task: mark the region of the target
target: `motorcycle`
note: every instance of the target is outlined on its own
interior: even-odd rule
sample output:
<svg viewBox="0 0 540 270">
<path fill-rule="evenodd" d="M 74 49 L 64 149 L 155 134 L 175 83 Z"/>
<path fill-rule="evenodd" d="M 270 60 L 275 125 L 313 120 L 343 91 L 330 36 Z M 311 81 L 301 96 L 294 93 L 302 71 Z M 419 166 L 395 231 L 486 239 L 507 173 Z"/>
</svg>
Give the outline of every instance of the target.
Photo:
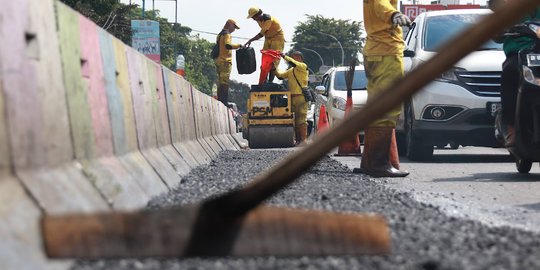
<svg viewBox="0 0 540 270">
<path fill-rule="evenodd" d="M 513 26 L 513 27 L 503 35 L 508 36 L 526 36 L 536 39 L 536 44 L 531 48 L 524 49 L 518 52 L 520 71 L 520 79 L 518 83 L 518 90 L 514 129 L 515 127 L 515 142 L 512 146 L 505 147 L 516 160 L 516 167 L 519 173 L 529 173 L 533 163 L 540 161 L 540 21 L 535 20 Z M 496 136 L 500 140 L 503 134 L 501 119 L 501 111 L 500 109 L 495 112 L 495 120 Z"/>
</svg>

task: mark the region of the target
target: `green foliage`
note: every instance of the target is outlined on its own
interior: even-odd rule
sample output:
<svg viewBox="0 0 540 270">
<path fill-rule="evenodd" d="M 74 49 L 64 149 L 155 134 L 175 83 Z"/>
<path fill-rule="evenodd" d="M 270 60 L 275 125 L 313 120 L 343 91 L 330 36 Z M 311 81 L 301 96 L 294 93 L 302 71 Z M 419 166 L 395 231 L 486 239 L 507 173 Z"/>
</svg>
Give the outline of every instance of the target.
<svg viewBox="0 0 540 270">
<path fill-rule="evenodd" d="M 304 60 L 312 70 L 317 71 L 322 64 L 318 55 L 310 50 L 314 50 L 323 58 L 324 64 L 329 66 L 341 64 L 341 49 L 338 43 L 331 37 L 322 33 L 329 34 L 337 38 L 343 47 L 344 55 L 344 65 L 348 65 L 352 59 L 358 59 L 358 54 L 363 50 L 361 37 L 362 31 L 362 23 L 348 20 L 339 20 L 332 18 L 326 18 L 320 15 L 304 15 L 308 18 L 306 22 L 301 22 L 295 29 L 293 40 L 295 44 L 291 50 L 294 51 L 298 50 L 304 53 Z"/>
<path fill-rule="evenodd" d="M 116 37 L 129 44 L 131 39 L 131 24 L 129 15 L 131 11 L 136 5 L 131 5 L 131 6 L 120 3 L 119 0 L 95 0 L 91 1 L 77 0 L 63 0 L 61 1 L 85 16 L 89 18 L 102 28 L 103 28 Z"/>
<path fill-rule="evenodd" d="M 247 101 L 249 97 L 250 85 L 244 83 L 238 82 L 234 80 L 230 80 L 229 85 L 229 101 L 232 102 L 236 103 L 239 111 L 243 113 L 247 113 Z"/>
<path fill-rule="evenodd" d="M 197 36 L 191 37 L 191 28 L 177 24 L 171 24 L 164 18 L 160 17 L 158 9 L 154 11 L 150 10 L 145 12 L 145 19 L 158 21 L 160 25 L 161 61 L 164 66 L 174 71 L 176 68 L 176 57 L 180 54 L 184 55 L 186 62 L 186 79 L 195 86 L 194 87 L 203 92 L 210 95 L 213 84 L 218 81 L 213 61 L 209 55 L 213 44 Z M 80 0 L 60 0 L 92 20 L 98 25 L 127 44 L 131 44 L 131 20 L 142 20 L 142 9 L 135 5 L 128 5 L 120 3 L 119 0 L 94 0 L 90 1 Z"/>
</svg>

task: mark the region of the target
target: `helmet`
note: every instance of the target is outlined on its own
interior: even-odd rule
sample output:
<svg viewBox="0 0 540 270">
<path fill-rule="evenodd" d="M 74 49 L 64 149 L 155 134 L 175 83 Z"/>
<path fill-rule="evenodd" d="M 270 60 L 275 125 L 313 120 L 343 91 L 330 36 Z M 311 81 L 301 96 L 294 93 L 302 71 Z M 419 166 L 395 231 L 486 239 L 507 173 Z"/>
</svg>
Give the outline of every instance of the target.
<svg viewBox="0 0 540 270">
<path fill-rule="evenodd" d="M 247 19 L 250 19 L 251 18 L 261 11 L 260 8 L 256 7 L 250 7 L 248 11 L 248 14 Z"/>
</svg>

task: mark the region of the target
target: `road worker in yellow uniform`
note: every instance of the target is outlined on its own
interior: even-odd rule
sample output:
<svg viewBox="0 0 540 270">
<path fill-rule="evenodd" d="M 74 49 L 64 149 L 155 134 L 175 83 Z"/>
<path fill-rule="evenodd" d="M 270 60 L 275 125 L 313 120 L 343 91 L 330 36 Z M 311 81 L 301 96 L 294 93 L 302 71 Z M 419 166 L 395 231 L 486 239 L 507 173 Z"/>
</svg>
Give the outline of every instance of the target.
<svg viewBox="0 0 540 270">
<path fill-rule="evenodd" d="M 231 40 L 231 35 L 235 30 L 240 28 L 233 19 L 228 19 L 225 24 L 222 30 L 218 35 L 216 39 L 216 43 L 219 47 L 219 53 L 218 57 L 214 60 L 216 68 L 218 75 L 219 85 L 217 91 L 218 100 L 228 106 L 228 98 L 229 86 L 230 74 L 232 70 L 232 50 L 240 48 L 242 46 L 239 44 L 233 44 Z"/>
<path fill-rule="evenodd" d="M 308 83 L 308 76 L 309 74 L 307 65 L 304 62 L 303 54 L 298 51 L 294 51 L 290 57 L 282 53 L 281 55 L 288 63 L 290 67 L 285 71 L 275 70 L 275 75 L 281 80 L 287 79 L 289 91 L 291 92 L 292 98 L 291 106 L 295 116 L 295 129 L 296 145 L 297 145 L 305 141 L 307 137 L 307 118 L 308 104 L 302 92 L 303 88 L 307 87 Z"/>
<path fill-rule="evenodd" d="M 245 45 L 246 47 L 250 46 L 251 42 L 258 40 L 264 36 L 265 40 L 264 41 L 263 50 L 277 50 L 283 52 L 284 48 L 285 40 L 283 31 L 279 22 L 276 18 L 268 14 L 264 14 L 262 10 L 257 7 L 252 7 L 248 10 L 248 14 L 247 19 L 251 18 L 257 22 L 261 29 L 259 33 L 248 41 Z M 273 70 L 270 71 L 268 81 L 271 82 L 273 81 L 275 75 Z M 277 68 L 280 62 L 279 58 L 274 61 L 274 67 Z"/>
<path fill-rule="evenodd" d="M 364 64 L 368 82 L 367 88 L 368 94 L 368 102 L 385 90 L 394 81 L 404 76 L 403 57 L 404 45 L 402 27 L 411 23 L 409 18 L 397 10 L 398 0 L 363 0 L 363 10 L 364 22 L 367 35 L 366 43 L 363 50 Z M 399 106 L 389 112 L 381 118 L 374 121 L 365 132 L 364 150 L 361 162 L 361 169 L 356 171 L 375 177 L 406 177 L 409 173 L 399 169 L 399 158 L 396 145 L 394 132 L 397 120 L 400 114 L 401 106 Z"/>
</svg>

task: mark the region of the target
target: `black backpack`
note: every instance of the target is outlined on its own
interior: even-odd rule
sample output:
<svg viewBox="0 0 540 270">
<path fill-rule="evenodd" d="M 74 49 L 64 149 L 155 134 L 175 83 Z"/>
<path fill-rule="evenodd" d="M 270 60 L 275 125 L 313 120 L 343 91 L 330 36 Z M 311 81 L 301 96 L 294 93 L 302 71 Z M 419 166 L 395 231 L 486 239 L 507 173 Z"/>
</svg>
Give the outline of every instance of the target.
<svg viewBox="0 0 540 270">
<path fill-rule="evenodd" d="M 214 45 L 212 49 L 211 54 L 212 59 L 214 59 L 218 58 L 220 51 L 219 41 L 221 36 L 219 35 L 218 34 L 218 38 L 215 45 Z"/>
</svg>

